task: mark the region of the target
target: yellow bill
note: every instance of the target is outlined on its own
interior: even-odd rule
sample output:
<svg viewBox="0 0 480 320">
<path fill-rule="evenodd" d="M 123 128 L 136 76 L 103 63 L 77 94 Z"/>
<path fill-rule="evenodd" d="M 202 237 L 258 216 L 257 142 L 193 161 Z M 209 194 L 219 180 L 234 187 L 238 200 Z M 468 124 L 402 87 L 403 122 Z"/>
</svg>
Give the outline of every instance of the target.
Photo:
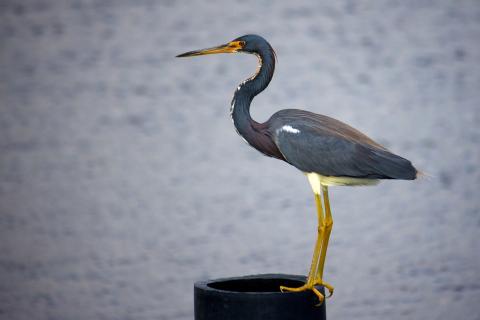
<svg viewBox="0 0 480 320">
<path fill-rule="evenodd" d="M 198 56 L 211 54 L 228 53 L 235 53 L 242 49 L 244 47 L 245 43 L 244 41 L 233 41 L 226 44 L 210 48 L 192 51 L 177 55 L 176 57 L 185 57 Z"/>
</svg>

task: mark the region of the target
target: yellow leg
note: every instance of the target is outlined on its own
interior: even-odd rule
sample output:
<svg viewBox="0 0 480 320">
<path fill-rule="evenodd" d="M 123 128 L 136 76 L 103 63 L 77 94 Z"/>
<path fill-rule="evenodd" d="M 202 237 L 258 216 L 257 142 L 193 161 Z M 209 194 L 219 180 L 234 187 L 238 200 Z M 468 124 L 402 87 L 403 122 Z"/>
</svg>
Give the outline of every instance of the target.
<svg viewBox="0 0 480 320">
<path fill-rule="evenodd" d="M 307 284 L 313 284 L 316 278 L 318 267 L 319 260 L 321 251 L 323 238 L 322 229 L 317 227 L 317 237 L 313 255 L 309 274 L 307 280 Z M 324 216 L 321 199 L 319 195 L 315 193 L 315 199 L 317 210 L 318 226 L 321 226 L 323 224 Z"/>
<path fill-rule="evenodd" d="M 333 294 L 334 288 L 331 286 L 323 282 L 323 277 L 324 267 L 328 245 L 331 232 L 333 225 L 333 221 L 331 213 L 330 205 L 329 201 L 328 188 L 327 186 L 322 185 L 322 191 L 325 209 L 325 219 L 323 219 L 323 227 L 324 231 L 322 234 L 323 237 L 322 246 L 316 279 L 318 282 L 323 283 L 325 287 L 330 291 L 329 297 Z"/>
<path fill-rule="evenodd" d="M 315 285 L 321 284 L 316 281 L 317 277 L 318 267 L 322 246 L 323 236 L 323 232 L 324 228 L 319 227 L 323 225 L 324 215 L 322 206 L 322 202 L 319 194 L 315 194 L 315 201 L 317 206 L 318 226 L 317 230 L 318 230 L 316 242 L 313 254 L 312 261 L 309 274 L 306 282 L 303 286 L 296 288 L 281 286 L 279 287 L 282 292 L 286 291 L 291 292 L 299 292 L 308 290 L 312 290 L 317 296 L 319 300 L 319 306 L 323 302 L 324 298 L 323 294 L 315 288 Z"/>
<path fill-rule="evenodd" d="M 292 288 L 283 286 L 279 287 L 281 291 L 299 292 L 303 291 L 310 290 L 318 297 L 320 306 L 323 302 L 325 297 L 320 291 L 315 288 L 316 284 L 323 286 L 329 290 L 329 296 L 333 295 L 333 286 L 323 282 L 321 275 L 323 274 L 323 265 L 325 260 L 326 248 L 328 244 L 328 239 L 331 229 L 331 223 L 326 222 L 326 216 L 324 216 L 320 192 L 321 186 L 319 176 L 315 174 L 307 174 L 307 176 L 314 192 L 318 219 L 317 238 L 314 250 L 310 271 L 305 285 L 297 288 Z M 329 205 L 328 199 L 324 202 Z M 328 230 L 328 236 L 325 235 Z M 331 213 L 330 215 L 330 221 L 331 219 Z"/>
</svg>

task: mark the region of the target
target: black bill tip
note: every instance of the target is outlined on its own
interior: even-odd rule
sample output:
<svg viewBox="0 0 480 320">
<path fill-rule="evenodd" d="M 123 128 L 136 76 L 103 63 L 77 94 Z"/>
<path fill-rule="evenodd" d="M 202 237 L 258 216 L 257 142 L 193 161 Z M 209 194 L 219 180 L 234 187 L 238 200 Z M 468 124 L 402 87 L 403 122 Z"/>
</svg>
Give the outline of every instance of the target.
<svg viewBox="0 0 480 320">
<path fill-rule="evenodd" d="M 187 52 L 174 56 L 178 58 L 187 57 L 198 55 L 198 51 L 190 51 L 188 52 Z"/>
</svg>

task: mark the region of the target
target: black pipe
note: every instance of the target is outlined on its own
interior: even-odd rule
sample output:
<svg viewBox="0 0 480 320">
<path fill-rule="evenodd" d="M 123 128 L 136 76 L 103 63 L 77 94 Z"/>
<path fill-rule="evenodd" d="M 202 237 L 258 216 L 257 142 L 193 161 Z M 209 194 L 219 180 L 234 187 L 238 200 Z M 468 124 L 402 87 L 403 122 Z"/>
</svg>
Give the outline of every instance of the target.
<svg viewBox="0 0 480 320">
<path fill-rule="evenodd" d="M 194 288 L 194 306 L 195 320 L 304 320 L 326 320 L 326 309 L 325 302 L 320 306 L 314 306 L 318 303 L 318 299 L 311 291 L 297 292 L 287 292 L 283 293 L 279 291 L 279 286 L 298 287 L 304 284 L 306 279 L 304 276 L 279 274 L 264 274 L 203 281 L 196 282 Z M 324 294 L 324 287 L 317 288 Z"/>
</svg>

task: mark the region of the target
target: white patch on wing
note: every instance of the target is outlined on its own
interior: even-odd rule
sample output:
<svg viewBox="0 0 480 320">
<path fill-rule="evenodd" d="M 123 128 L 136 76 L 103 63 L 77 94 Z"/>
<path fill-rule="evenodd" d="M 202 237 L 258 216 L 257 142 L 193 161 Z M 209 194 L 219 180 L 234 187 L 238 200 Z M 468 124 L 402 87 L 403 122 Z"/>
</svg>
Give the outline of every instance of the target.
<svg viewBox="0 0 480 320">
<path fill-rule="evenodd" d="M 287 125 L 285 125 L 279 130 L 283 131 L 296 134 L 300 133 L 300 130 L 292 127 L 293 126 Z"/>
</svg>

